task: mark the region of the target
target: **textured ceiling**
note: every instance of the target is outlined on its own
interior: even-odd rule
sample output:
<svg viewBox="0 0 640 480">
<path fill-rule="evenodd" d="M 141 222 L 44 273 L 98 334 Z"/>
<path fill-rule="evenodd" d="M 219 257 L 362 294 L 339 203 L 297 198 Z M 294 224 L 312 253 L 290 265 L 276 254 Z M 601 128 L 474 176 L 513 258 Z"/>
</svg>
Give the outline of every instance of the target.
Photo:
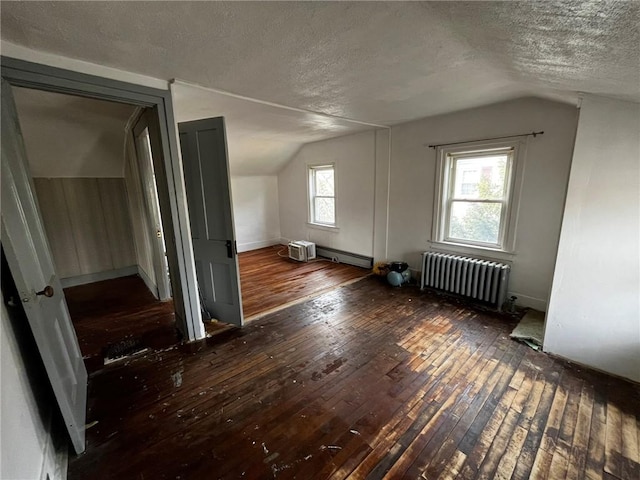
<svg viewBox="0 0 640 480">
<path fill-rule="evenodd" d="M 303 144 L 337 136 L 363 131 L 372 128 L 364 125 L 316 114 L 298 111 L 252 102 L 198 87 L 176 82 L 172 86 L 175 114 L 178 122 L 221 116 L 225 119 L 231 173 L 235 175 L 267 175 L 277 173 L 295 154 Z"/>
<path fill-rule="evenodd" d="M 14 44 L 168 80 L 174 78 L 271 102 L 377 124 L 391 125 L 418 118 L 524 96 L 538 96 L 573 102 L 580 91 L 640 102 L 640 2 L 531 2 L 52 2 L 1 2 L 3 40 Z"/>
</svg>

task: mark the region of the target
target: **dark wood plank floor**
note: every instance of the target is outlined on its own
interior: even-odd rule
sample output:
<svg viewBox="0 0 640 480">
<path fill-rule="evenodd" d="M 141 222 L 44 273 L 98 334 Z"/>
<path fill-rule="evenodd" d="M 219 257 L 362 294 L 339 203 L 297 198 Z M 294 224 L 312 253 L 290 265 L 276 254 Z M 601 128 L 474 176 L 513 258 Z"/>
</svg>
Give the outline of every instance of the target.
<svg viewBox="0 0 640 480">
<path fill-rule="evenodd" d="M 105 348 L 126 339 L 137 339 L 147 348 L 160 349 L 172 346 L 179 341 L 175 325 L 173 301 L 160 302 L 153 296 L 139 276 L 128 276 L 64 289 L 65 297 L 87 369 L 90 373 L 102 368 Z"/>
<path fill-rule="evenodd" d="M 251 322 L 242 330 L 231 330 L 203 341 L 179 346 L 106 369 L 91 378 L 88 422 L 99 422 L 87 432 L 87 452 L 70 461 L 69 478 L 133 479 L 298 478 L 410 478 L 417 479 L 462 478 L 637 479 L 640 430 L 640 390 L 639 386 L 551 358 L 507 338 L 514 323 L 510 318 L 476 311 L 410 287 L 394 289 L 371 277 Z"/>
<path fill-rule="evenodd" d="M 138 339 L 143 346 L 153 349 L 162 349 L 176 344 L 179 340 L 176 329 L 173 302 L 159 302 L 150 292 L 139 276 L 129 276 L 65 289 L 65 295 L 87 369 L 91 373 L 103 367 L 104 351 L 108 346 L 127 339 Z M 339 264 L 323 261 L 302 263 L 278 256 L 281 245 L 239 254 L 239 260 L 245 318 L 250 318 L 285 304 L 299 300 L 368 274 L 368 270 L 343 264 Z M 223 324 L 213 323 L 207 325 L 207 333 L 216 334 L 225 329 Z"/>
<path fill-rule="evenodd" d="M 325 260 L 319 260 L 306 263 L 280 257 L 278 251 L 286 256 L 286 248 L 280 245 L 239 253 L 240 274 L 242 293 L 242 301 L 245 318 L 249 319 L 278 307 L 303 299 L 309 296 L 364 276 L 368 274 L 369 270 L 344 264 L 333 263 Z"/>
</svg>

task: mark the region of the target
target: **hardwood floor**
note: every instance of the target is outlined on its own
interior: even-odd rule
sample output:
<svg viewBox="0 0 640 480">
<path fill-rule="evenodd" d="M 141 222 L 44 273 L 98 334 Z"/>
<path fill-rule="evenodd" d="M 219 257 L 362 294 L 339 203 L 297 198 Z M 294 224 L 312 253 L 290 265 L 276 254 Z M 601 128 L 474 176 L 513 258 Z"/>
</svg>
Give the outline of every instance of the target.
<svg viewBox="0 0 640 480">
<path fill-rule="evenodd" d="M 360 478 L 466 479 L 477 478 L 554 479 L 639 478 L 640 387 L 536 352 L 507 338 L 515 322 L 511 318 L 473 310 L 411 287 L 392 288 L 370 277 L 256 320 L 242 329 L 229 330 L 215 337 L 137 358 L 126 365 L 114 365 L 91 377 L 88 422 L 99 422 L 87 432 L 87 452 L 70 461 L 69 478 L 194 479 L 233 478 Z"/>
<path fill-rule="evenodd" d="M 239 253 L 239 260 L 243 307 L 246 320 L 284 305 L 303 299 L 309 296 L 364 276 L 368 274 L 370 270 L 343 264 L 333 263 L 325 260 L 321 260 L 303 263 L 278 256 L 279 251 L 286 255 L 286 247 L 279 245 L 246 252 Z"/>
<path fill-rule="evenodd" d="M 65 296 L 88 371 L 92 373 L 102 368 L 105 348 L 126 339 L 138 339 L 142 345 L 151 349 L 161 349 L 169 347 L 179 342 L 175 322 L 173 301 L 161 302 L 155 299 L 138 276 L 129 276 L 65 289 Z M 239 260 L 245 318 L 249 319 L 280 306 L 364 276 L 370 272 L 366 269 L 323 261 L 302 263 L 280 257 L 276 254 L 282 247 L 276 246 L 239 254 Z M 216 334 L 225 329 L 224 324 L 216 323 L 207 324 L 207 333 Z"/>
<path fill-rule="evenodd" d="M 137 276 L 129 276 L 64 289 L 65 297 L 88 372 L 91 373 L 102 368 L 105 348 L 126 339 L 137 339 L 146 347 L 153 349 L 161 349 L 176 344 L 179 340 L 176 329 L 173 302 L 160 302 L 151 294 L 142 280 Z"/>
</svg>

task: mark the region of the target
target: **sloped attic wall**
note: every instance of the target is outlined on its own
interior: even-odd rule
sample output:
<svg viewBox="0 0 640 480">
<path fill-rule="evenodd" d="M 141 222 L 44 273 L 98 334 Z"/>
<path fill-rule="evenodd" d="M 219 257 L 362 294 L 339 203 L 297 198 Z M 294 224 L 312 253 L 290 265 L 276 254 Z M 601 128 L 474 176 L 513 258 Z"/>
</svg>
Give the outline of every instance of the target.
<svg viewBox="0 0 640 480">
<path fill-rule="evenodd" d="M 544 340 L 545 350 L 583 364 L 640 382 L 640 210 L 640 104 L 587 95 L 582 103 L 556 265 Z"/>
<path fill-rule="evenodd" d="M 21 88 L 13 88 L 27 155 L 55 264 L 64 285 L 70 285 L 94 275 L 109 272 L 125 272 L 135 273 L 136 253 L 131 234 L 131 224 L 124 180 L 124 126 L 135 108 L 127 105 Z"/>
</svg>

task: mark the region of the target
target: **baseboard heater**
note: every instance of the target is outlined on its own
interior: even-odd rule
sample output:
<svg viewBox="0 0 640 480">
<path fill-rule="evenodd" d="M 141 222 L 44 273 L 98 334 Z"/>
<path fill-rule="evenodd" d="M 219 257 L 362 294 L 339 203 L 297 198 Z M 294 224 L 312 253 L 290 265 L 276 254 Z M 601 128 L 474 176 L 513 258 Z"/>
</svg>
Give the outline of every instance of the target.
<svg viewBox="0 0 640 480">
<path fill-rule="evenodd" d="M 369 269 L 373 267 L 373 259 L 374 258 L 358 254 L 343 251 L 318 245 L 316 251 L 318 256 L 334 260 L 337 260 L 337 262 Z"/>
<path fill-rule="evenodd" d="M 510 270 L 510 265 L 492 261 L 435 252 L 424 252 L 422 258 L 421 289 L 428 287 L 478 300 L 490 304 L 500 310 L 506 299 L 508 282 Z"/>
</svg>

